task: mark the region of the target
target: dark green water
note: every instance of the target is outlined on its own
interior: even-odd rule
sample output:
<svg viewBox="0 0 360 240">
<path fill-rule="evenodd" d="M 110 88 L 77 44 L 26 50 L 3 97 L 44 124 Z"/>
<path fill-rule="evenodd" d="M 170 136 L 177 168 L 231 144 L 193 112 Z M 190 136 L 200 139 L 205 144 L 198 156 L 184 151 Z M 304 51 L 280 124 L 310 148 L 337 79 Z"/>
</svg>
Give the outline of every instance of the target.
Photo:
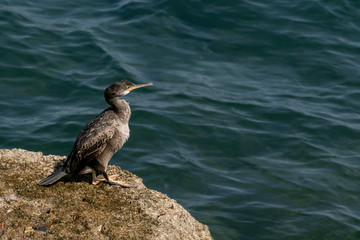
<svg viewBox="0 0 360 240">
<path fill-rule="evenodd" d="M 360 239 L 360 207 L 359 203 L 360 181 L 360 117 L 359 113 L 360 87 L 360 2 L 356 0 L 322 1 L 305 0 L 293 1 L 276 0 L 272 1 L 181 1 L 177 0 L 141 1 L 50 1 L 3 0 L 0 4 L 0 148 L 20 148 L 52 154 L 67 155 L 77 134 L 84 125 L 107 106 L 103 98 L 103 89 L 113 82 L 128 78 L 137 83 L 154 82 L 153 87 L 132 92 L 126 98 L 132 106 L 131 137 L 122 150 L 110 162 L 141 176 L 147 186 L 165 193 L 179 202 L 200 221 L 208 225 L 215 239 Z"/>
</svg>

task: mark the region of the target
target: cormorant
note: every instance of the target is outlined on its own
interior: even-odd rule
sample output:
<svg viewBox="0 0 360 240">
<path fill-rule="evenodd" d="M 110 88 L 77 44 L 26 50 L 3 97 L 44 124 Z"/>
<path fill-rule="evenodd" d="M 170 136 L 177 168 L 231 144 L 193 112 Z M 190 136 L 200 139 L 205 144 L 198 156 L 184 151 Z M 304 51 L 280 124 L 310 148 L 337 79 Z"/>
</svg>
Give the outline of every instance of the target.
<svg viewBox="0 0 360 240">
<path fill-rule="evenodd" d="M 111 185 L 120 185 L 124 187 L 129 187 L 129 186 L 115 181 L 111 181 L 106 173 L 107 166 L 114 153 L 118 151 L 128 139 L 130 134 L 128 123 L 130 118 L 131 112 L 129 104 L 124 100 L 119 98 L 135 89 L 152 85 L 152 83 L 142 84 L 137 85 L 127 80 L 123 80 L 112 84 L 104 91 L 105 100 L 111 107 L 107 108 L 83 128 L 78 135 L 71 152 L 62 166 L 47 177 L 38 182 L 39 185 L 50 185 L 67 175 L 72 175 L 92 173 L 92 182 L 95 183 L 97 176 L 102 174 L 106 180 Z"/>
</svg>

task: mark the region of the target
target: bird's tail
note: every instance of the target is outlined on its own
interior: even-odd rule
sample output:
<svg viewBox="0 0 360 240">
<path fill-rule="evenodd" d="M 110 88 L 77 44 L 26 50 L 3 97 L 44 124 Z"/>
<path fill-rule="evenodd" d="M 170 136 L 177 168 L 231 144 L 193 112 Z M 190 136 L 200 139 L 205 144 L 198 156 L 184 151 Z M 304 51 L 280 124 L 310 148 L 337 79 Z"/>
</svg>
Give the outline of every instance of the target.
<svg viewBox="0 0 360 240">
<path fill-rule="evenodd" d="M 38 184 L 43 186 L 48 185 L 50 185 L 54 183 L 63 177 L 67 175 L 68 175 L 63 168 L 60 168 L 56 170 L 55 171 L 45 178 L 39 181 Z"/>
</svg>

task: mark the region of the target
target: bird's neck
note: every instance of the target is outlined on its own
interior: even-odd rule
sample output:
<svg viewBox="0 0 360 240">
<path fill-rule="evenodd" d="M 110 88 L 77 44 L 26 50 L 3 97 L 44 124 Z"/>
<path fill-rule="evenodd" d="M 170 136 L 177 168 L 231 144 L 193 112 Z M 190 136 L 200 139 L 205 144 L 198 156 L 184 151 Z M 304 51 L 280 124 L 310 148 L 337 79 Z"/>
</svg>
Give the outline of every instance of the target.
<svg viewBox="0 0 360 240">
<path fill-rule="evenodd" d="M 128 103 L 124 100 L 119 98 L 109 98 L 111 99 L 106 99 L 106 102 L 113 107 L 113 109 L 117 112 L 121 112 L 126 108 L 128 107 Z"/>
<path fill-rule="evenodd" d="M 109 99 L 106 99 L 107 103 L 112 106 L 112 108 L 116 113 L 122 115 L 120 116 L 126 117 L 126 115 L 129 119 L 131 112 L 130 107 L 128 103 L 124 100 L 119 98 L 113 98 Z"/>
</svg>

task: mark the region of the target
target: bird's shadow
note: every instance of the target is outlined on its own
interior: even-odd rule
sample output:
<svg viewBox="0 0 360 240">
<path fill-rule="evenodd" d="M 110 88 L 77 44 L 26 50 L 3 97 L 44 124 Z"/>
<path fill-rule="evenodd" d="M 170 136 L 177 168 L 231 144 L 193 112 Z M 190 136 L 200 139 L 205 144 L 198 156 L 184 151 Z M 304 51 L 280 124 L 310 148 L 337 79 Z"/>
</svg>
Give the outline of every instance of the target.
<svg viewBox="0 0 360 240">
<path fill-rule="evenodd" d="M 89 174 L 77 175 L 70 176 L 66 176 L 59 180 L 58 182 L 65 182 L 63 183 L 72 182 L 86 182 L 90 184 L 92 183 L 92 176 L 90 172 Z M 54 184 L 56 184 L 55 182 Z"/>
<path fill-rule="evenodd" d="M 65 176 L 52 184 L 44 186 L 47 187 L 49 187 L 54 185 L 58 183 L 59 182 L 65 182 L 63 183 L 72 182 L 86 182 L 90 184 L 92 184 L 92 174 L 90 173 L 86 174 L 78 175 L 69 175 Z M 64 166 L 66 159 L 63 161 L 62 161 L 54 166 L 53 171 L 55 171 Z"/>
</svg>

